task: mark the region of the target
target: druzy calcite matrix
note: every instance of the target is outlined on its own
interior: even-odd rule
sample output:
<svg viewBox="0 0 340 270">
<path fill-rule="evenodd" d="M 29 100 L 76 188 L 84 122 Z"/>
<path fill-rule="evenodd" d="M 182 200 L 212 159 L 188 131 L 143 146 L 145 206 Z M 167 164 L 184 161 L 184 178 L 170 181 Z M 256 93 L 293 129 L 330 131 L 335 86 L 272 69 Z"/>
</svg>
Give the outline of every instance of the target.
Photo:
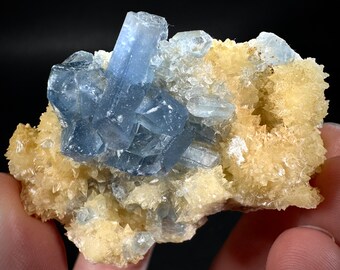
<svg viewBox="0 0 340 270">
<path fill-rule="evenodd" d="M 225 209 L 245 210 L 268 209 L 285 209 L 289 206 L 315 208 L 322 199 L 317 189 L 309 185 L 310 177 L 318 171 L 324 160 L 325 150 L 318 130 L 327 112 L 328 105 L 323 92 L 328 86 L 324 80 L 327 76 L 313 58 L 302 59 L 284 40 L 272 33 L 263 32 L 249 42 L 237 43 L 228 39 L 224 42 L 214 39 L 204 31 L 190 31 L 177 33 L 169 39 L 166 19 L 143 12 L 128 12 L 113 51 L 75 52 L 63 62 L 52 67 L 47 88 L 49 103 L 37 127 L 19 124 L 11 139 L 7 154 L 10 172 L 22 183 L 21 197 L 27 213 L 43 220 L 56 219 L 65 225 L 68 238 L 75 243 L 88 260 L 121 266 L 139 261 L 154 243 L 186 241 L 193 236 L 197 228 L 203 225 L 207 216 Z"/>
</svg>

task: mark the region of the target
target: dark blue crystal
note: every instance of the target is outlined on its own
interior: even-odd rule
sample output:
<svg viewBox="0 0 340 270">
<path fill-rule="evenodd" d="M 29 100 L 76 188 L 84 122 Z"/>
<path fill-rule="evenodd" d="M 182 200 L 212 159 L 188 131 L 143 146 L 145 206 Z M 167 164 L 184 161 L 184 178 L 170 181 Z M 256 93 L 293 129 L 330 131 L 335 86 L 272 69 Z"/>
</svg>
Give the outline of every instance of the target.
<svg viewBox="0 0 340 270">
<path fill-rule="evenodd" d="M 52 105 L 59 113 L 60 118 L 65 122 L 69 124 L 75 119 L 87 119 L 92 118 L 96 106 L 107 86 L 107 82 L 102 69 L 90 69 L 89 67 L 93 60 L 93 54 L 86 52 L 80 51 L 73 54 L 61 64 L 55 65 L 52 67 L 48 83 L 47 97 Z"/>
<path fill-rule="evenodd" d="M 85 120 L 79 120 L 74 122 L 63 129 L 61 139 L 61 149 L 64 154 L 70 156 L 78 161 L 91 161 L 95 157 L 102 153 L 104 149 L 104 143 L 102 139 L 99 135 L 97 131 Z"/>
<path fill-rule="evenodd" d="M 140 126 L 136 135 L 129 149 L 113 152 L 105 162 L 108 165 L 130 173 L 134 175 L 151 175 L 159 173 L 167 173 L 176 163 L 187 148 L 188 148 L 192 141 L 194 136 L 193 129 L 190 125 L 187 125 L 180 134 L 173 136 L 156 134 L 148 130 L 147 128 Z"/>
</svg>

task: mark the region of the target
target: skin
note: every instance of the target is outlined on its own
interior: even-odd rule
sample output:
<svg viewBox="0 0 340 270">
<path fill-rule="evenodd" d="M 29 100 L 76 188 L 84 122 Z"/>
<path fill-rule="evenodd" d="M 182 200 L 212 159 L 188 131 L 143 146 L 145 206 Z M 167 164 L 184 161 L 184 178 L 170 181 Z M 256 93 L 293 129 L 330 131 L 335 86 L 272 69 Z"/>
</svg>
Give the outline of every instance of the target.
<svg viewBox="0 0 340 270">
<path fill-rule="evenodd" d="M 291 269 L 297 270 L 304 269 L 340 269 L 340 220 L 338 216 L 340 212 L 340 124 L 325 124 L 321 131 L 327 152 L 327 159 L 320 173 L 313 178 L 312 185 L 317 186 L 320 190 L 325 199 L 316 209 L 308 210 L 291 207 L 284 211 L 266 210 L 245 214 L 237 224 L 212 264 L 211 270 L 232 269 L 266 269 L 270 270 Z M 0 174 L 1 187 L 0 192 L 0 265 L 2 269 L 38 269 L 67 269 L 66 255 L 62 240 L 53 222 L 43 223 L 36 219 L 27 215 L 22 206 L 19 196 L 20 189 L 19 182 L 7 174 Z M 120 269 L 113 266 L 88 263 L 80 253 L 73 270 L 109 270 Z M 130 270 L 136 270 L 147 269 L 150 252 L 143 261 L 136 265 L 132 265 L 123 269 Z"/>
</svg>

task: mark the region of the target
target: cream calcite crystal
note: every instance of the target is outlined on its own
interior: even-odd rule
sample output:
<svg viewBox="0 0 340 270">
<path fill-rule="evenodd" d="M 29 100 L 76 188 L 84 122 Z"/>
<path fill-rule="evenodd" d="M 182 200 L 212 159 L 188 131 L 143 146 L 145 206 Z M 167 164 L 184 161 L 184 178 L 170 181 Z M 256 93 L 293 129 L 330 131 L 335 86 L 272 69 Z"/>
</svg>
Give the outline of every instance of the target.
<svg viewBox="0 0 340 270">
<path fill-rule="evenodd" d="M 324 80 L 328 75 L 323 72 L 323 66 L 319 66 L 314 59 L 297 59 L 284 65 L 268 66 L 260 73 L 256 71 L 261 64 L 261 56 L 247 43 L 236 44 L 232 41 L 228 40 L 223 43 L 216 40 L 214 46 L 205 58 L 213 64 L 216 76 L 224 81 L 234 97 L 233 101 L 236 105 L 236 116 L 234 121 L 230 126 L 230 133 L 222 145 L 223 164 L 227 174 L 232 183 L 233 199 L 243 207 L 284 209 L 290 205 L 307 208 L 315 207 L 320 201 L 319 191 L 309 185 L 310 178 L 323 162 L 325 152 L 318 128 L 327 112 L 328 104 L 324 97 L 324 90 L 329 86 Z"/>
<path fill-rule="evenodd" d="M 37 127 L 19 124 L 11 139 L 7 154 L 10 171 L 22 184 L 21 198 L 26 211 L 44 221 L 55 219 L 65 225 L 69 237 L 89 261 L 124 266 L 130 263 L 138 263 L 154 243 L 181 242 L 190 239 L 205 221 L 207 216 L 226 209 L 248 211 L 262 209 L 274 209 L 283 210 L 290 206 L 314 208 L 323 200 L 319 190 L 309 184 L 312 175 L 319 171 L 325 159 L 325 152 L 319 129 L 327 112 L 328 105 L 323 92 L 328 86 L 323 68 L 311 58 L 303 59 L 288 47 L 284 41 L 271 33 L 265 33 L 248 42 L 238 43 L 228 39 L 224 42 L 212 39 L 203 30 L 177 34 L 173 39 L 160 41 L 157 54 L 152 60 L 155 67 L 154 85 L 163 87 L 179 102 L 188 108 L 193 125 L 201 124 L 203 140 L 193 143 L 169 172 L 163 173 L 136 175 L 95 160 L 87 162 L 77 160 L 63 153 L 61 149 L 62 134 L 65 124 L 60 118 L 60 113 L 53 105 L 49 104 Z M 93 65 L 106 70 L 109 65 L 110 53 L 99 51 L 94 54 Z M 266 38 L 278 45 L 264 44 Z M 202 153 L 203 162 L 196 158 L 197 153 Z M 188 36 L 194 43 L 183 42 Z M 283 49 L 278 54 L 276 45 Z M 212 130 L 216 137 L 209 137 Z M 201 38 L 197 44 L 197 37 Z"/>
</svg>

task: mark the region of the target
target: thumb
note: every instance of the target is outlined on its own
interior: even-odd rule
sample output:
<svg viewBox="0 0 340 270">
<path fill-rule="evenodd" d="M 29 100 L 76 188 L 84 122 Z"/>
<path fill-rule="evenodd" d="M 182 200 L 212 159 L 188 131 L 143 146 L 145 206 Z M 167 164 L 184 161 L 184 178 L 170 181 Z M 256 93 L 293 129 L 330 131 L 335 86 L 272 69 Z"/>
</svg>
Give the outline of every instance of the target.
<svg viewBox="0 0 340 270">
<path fill-rule="evenodd" d="M 121 268 L 112 265 L 100 264 L 95 264 L 90 262 L 86 260 L 84 256 L 80 253 L 75 264 L 74 269 L 75 270 L 120 270 Z M 148 267 L 152 252 L 152 248 L 145 256 L 143 260 L 140 261 L 136 264 L 132 264 L 122 269 L 127 270 L 146 270 Z"/>
</svg>

